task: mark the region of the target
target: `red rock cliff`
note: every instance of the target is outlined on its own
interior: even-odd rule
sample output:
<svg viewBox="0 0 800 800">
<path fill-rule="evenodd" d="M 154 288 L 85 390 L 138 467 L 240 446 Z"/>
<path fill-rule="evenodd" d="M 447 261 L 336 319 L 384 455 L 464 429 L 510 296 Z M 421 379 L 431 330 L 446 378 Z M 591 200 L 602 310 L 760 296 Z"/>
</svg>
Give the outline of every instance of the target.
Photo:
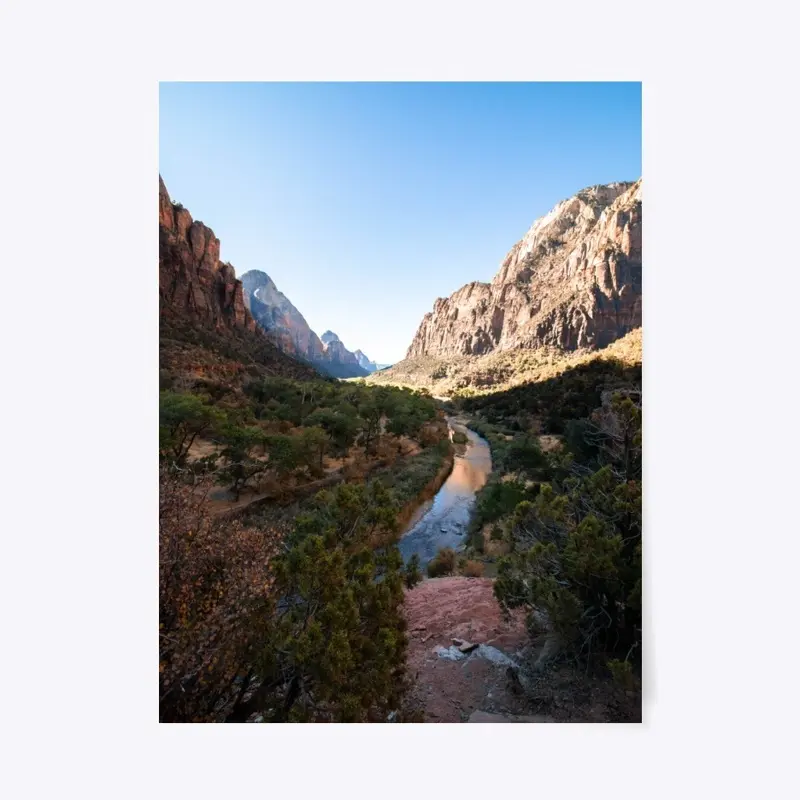
<svg viewBox="0 0 800 800">
<path fill-rule="evenodd" d="M 232 265 L 219 261 L 220 243 L 213 231 L 201 222 L 193 220 L 188 210 L 172 203 L 163 180 L 159 176 L 159 285 L 161 314 L 219 330 L 232 329 L 256 331 L 255 322 L 245 306 L 241 281 L 237 280 Z"/>
<path fill-rule="evenodd" d="M 642 239 L 641 180 L 634 183 L 617 183 L 591 187 L 564 201 L 534 223 L 527 235 L 510 250 L 491 284 L 474 282 L 464 286 L 448 298 L 437 298 L 432 312 L 424 316 L 406 356 L 481 355 L 492 351 L 548 345 L 568 350 L 584 347 L 604 347 L 641 325 Z"/>
</svg>

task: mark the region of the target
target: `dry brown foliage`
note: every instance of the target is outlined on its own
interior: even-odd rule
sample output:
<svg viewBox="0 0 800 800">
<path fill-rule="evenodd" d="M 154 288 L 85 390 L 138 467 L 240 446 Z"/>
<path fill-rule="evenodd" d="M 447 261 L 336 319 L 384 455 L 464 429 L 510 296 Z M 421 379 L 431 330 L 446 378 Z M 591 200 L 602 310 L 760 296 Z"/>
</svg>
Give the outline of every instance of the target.
<svg viewBox="0 0 800 800">
<path fill-rule="evenodd" d="M 207 721 L 215 718 L 215 708 L 231 696 L 236 678 L 244 671 L 274 606 L 273 579 L 270 563 L 279 546 L 279 531 L 249 528 L 237 521 L 213 521 L 208 511 L 206 495 L 209 484 L 189 486 L 163 469 L 160 476 L 159 563 L 159 640 L 160 716 L 163 721 Z"/>
<path fill-rule="evenodd" d="M 461 573 L 466 577 L 478 578 L 483 576 L 484 570 L 484 565 L 482 562 L 474 560 L 467 560 L 461 568 Z"/>
</svg>

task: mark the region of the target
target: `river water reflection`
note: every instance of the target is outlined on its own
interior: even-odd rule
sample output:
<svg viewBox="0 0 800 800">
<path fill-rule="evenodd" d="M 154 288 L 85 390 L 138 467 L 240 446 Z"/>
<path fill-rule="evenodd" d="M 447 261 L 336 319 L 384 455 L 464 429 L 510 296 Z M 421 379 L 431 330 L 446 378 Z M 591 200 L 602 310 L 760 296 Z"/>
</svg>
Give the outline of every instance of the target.
<svg viewBox="0 0 800 800">
<path fill-rule="evenodd" d="M 475 493 L 486 484 L 491 468 L 491 457 L 489 445 L 484 439 L 451 417 L 448 422 L 452 430 L 464 433 L 469 438 L 463 455 L 455 455 L 453 470 L 432 501 L 425 504 L 412 521 L 399 542 L 399 548 L 406 563 L 415 552 L 418 556 L 423 569 L 441 547 L 451 547 L 456 550 L 463 549 L 467 530 L 475 500 Z"/>
</svg>

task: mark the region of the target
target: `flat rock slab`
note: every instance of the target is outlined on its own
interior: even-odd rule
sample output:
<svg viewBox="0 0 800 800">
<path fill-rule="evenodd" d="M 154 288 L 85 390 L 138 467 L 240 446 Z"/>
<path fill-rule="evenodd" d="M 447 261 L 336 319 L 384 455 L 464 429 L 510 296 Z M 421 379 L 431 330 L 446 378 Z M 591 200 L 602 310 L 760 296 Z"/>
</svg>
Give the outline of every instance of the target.
<svg viewBox="0 0 800 800">
<path fill-rule="evenodd" d="M 468 720 L 469 723 L 550 723 L 555 721 L 548 717 L 540 715 L 506 715 L 481 711 L 473 711 Z"/>
<path fill-rule="evenodd" d="M 493 582 L 489 579 L 459 577 L 426 580 L 406 593 L 405 611 L 409 630 L 425 626 L 425 634 L 410 637 L 408 649 L 408 667 L 414 683 L 409 700 L 412 707 L 422 709 L 425 722 L 450 723 L 466 722 L 473 712 L 485 709 L 505 715 L 524 715 L 531 710 L 514 688 L 507 674 L 509 666 L 514 666 L 514 654 L 528 642 L 524 611 L 518 608 L 506 618 L 493 594 Z M 480 642 L 470 653 L 460 652 L 461 645 Z"/>
</svg>

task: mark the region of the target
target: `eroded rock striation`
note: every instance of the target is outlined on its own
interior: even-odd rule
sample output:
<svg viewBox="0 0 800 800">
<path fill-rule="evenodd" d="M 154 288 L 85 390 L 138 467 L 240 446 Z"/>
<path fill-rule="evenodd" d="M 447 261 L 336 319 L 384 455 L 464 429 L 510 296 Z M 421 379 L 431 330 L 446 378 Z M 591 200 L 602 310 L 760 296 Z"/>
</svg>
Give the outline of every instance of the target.
<svg viewBox="0 0 800 800">
<path fill-rule="evenodd" d="M 468 355 L 483 355 L 493 351 L 548 346 L 570 351 L 580 348 L 602 348 L 641 325 L 642 263 L 641 179 L 635 183 L 623 182 L 590 187 L 557 204 L 547 215 L 535 221 L 525 236 L 511 249 L 491 283 L 470 282 L 448 298 L 437 298 L 432 312 L 425 315 L 405 357 Z"/>
<path fill-rule="evenodd" d="M 244 289 L 245 302 L 256 322 L 266 331 L 270 332 L 284 350 L 313 362 L 324 359 L 324 346 L 320 339 L 310 328 L 304 317 L 285 295 L 279 291 L 273 280 L 264 271 L 250 270 L 241 276 Z"/>
<path fill-rule="evenodd" d="M 321 335 L 321 340 L 325 348 L 325 355 L 331 365 L 336 365 L 339 371 L 347 372 L 346 377 L 364 376 L 368 374 L 368 370 L 361 366 L 355 354 L 347 349 L 343 343 L 336 334 L 328 330 Z"/>
<path fill-rule="evenodd" d="M 220 261 L 220 242 L 211 229 L 199 221 L 195 221 L 187 209 L 172 203 L 163 180 L 159 176 L 159 286 L 161 314 L 217 330 L 231 329 L 255 331 L 256 325 L 245 305 L 241 281 L 237 280 L 234 268 L 228 263 Z"/>
<path fill-rule="evenodd" d="M 251 378 L 255 375 L 278 375 L 299 379 L 319 378 L 319 373 L 307 363 L 287 354 L 256 323 L 246 306 L 242 283 L 236 277 L 234 268 L 228 263 L 220 261 L 220 241 L 209 227 L 194 219 L 184 206 L 172 202 L 163 180 L 159 177 L 159 286 L 160 308 L 160 364 L 163 371 L 174 376 L 209 379 L 231 383 L 241 382 L 245 373 Z"/>
<path fill-rule="evenodd" d="M 302 314 L 278 288 L 269 275 L 259 270 L 250 270 L 241 276 L 244 292 L 244 302 L 258 325 L 273 338 L 281 349 L 294 356 L 302 358 L 334 377 L 362 377 L 368 374 L 368 370 L 362 367 L 354 354 L 347 350 L 336 335 L 328 330 L 321 339 L 310 327 Z"/>
</svg>

